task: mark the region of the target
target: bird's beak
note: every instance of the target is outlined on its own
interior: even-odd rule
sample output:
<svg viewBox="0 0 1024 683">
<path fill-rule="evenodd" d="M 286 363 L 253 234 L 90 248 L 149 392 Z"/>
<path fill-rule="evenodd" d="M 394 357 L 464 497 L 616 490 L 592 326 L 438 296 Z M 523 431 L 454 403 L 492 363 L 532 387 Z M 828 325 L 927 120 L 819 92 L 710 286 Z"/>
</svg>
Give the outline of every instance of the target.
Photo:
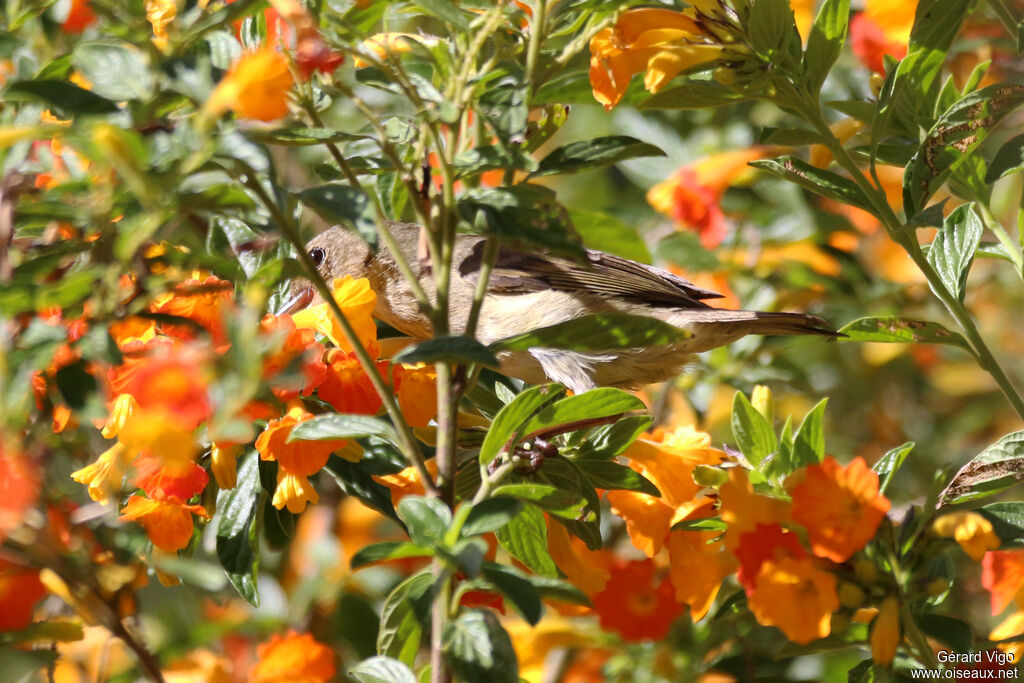
<svg viewBox="0 0 1024 683">
<path fill-rule="evenodd" d="M 283 305 L 278 314 L 292 314 L 307 307 L 312 301 L 314 297 L 314 293 L 313 288 L 308 286 L 303 288 L 289 298 Z"/>
</svg>

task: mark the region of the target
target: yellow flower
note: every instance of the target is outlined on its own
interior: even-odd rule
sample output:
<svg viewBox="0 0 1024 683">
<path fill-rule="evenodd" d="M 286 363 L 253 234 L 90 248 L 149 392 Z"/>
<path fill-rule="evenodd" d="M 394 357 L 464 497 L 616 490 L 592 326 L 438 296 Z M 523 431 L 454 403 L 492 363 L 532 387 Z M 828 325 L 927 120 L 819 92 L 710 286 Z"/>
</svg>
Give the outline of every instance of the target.
<svg viewBox="0 0 1024 683">
<path fill-rule="evenodd" d="M 936 520 L 932 526 L 932 530 L 939 536 L 945 538 L 954 538 L 964 551 L 976 562 L 980 562 L 987 551 L 999 549 L 1000 541 L 994 532 L 990 521 L 976 512 L 961 511 L 944 515 Z"/>
<path fill-rule="evenodd" d="M 357 51 L 372 55 L 379 61 L 386 61 L 389 55 L 409 52 L 413 47 L 414 43 L 418 42 L 428 47 L 432 47 L 437 44 L 437 39 L 407 33 L 390 32 L 374 34 L 360 43 Z M 357 55 L 353 61 L 354 68 L 365 68 L 371 64 Z"/>
<path fill-rule="evenodd" d="M 237 484 L 237 456 L 245 448 L 240 444 L 220 444 L 213 442 L 211 449 L 211 469 L 218 486 L 221 490 L 233 489 Z"/>
<path fill-rule="evenodd" d="M 93 463 L 72 473 L 71 478 L 78 483 L 88 487 L 88 493 L 91 499 L 105 505 L 109 500 L 111 493 L 119 491 L 130 459 L 126 458 L 126 450 L 123 444 L 117 443 L 105 452 Z"/>
<path fill-rule="evenodd" d="M 408 424 L 414 427 L 425 427 L 437 414 L 437 401 L 436 372 L 433 366 L 427 366 L 421 363 L 416 365 L 403 365 L 395 368 L 395 381 L 397 388 L 397 397 L 400 409 Z"/>
<path fill-rule="evenodd" d="M 294 81 L 285 56 L 271 48 L 264 48 L 258 51 L 246 53 L 235 62 L 213 92 L 204 107 L 204 114 L 209 117 L 216 116 L 228 110 L 234 111 L 239 117 L 267 121 L 275 120 L 288 115 L 287 98 Z"/>
<path fill-rule="evenodd" d="M 1018 611 L 1013 613 L 1006 619 L 993 629 L 989 635 L 989 639 L 995 641 L 1004 640 L 1018 637 L 1024 633 L 1024 611 Z M 1018 641 L 1001 644 L 997 646 L 1001 651 L 1012 654 L 1014 662 L 1019 662 L 1024 651 L 1024 641 Z"/>
<path fill-rule="evenodd" d="M 722 46 L 713 43 L 704 35 L 692 14 L 657 8 L 629 9 L 619 16 L 615 26 L 603 29 L 590 40 L 590 79 L 595 99 L 609 110 L 618 104 L 635 74 L 645 70 L 644 84 L 647 90 L 655 94 L 679 73 L 696 65 L 713 61 L 721 56 Z"/>
<path fill-rule="evenodd" d="M 882 666 L 890 666 L 895 656 L 896 650 L 902 641 L 900 623 L 899 602 L 895 596 L 888 596 L 884 600 L 872 626 L 870 637 L 873 661 Z"/>
<path fill-rule="evenodd" d="M 147 18 L 152 26 L 154 37 L 154 43 L 162 49 L 167 45 L 168 39 L 167 26 L 173 22 L 176 16 L 177 11 L 176 0 L 146 0 L 145 6 Z"/>
<path fill-rule="evenodd" d="M 277 486 L 272 501 L 273 506 L 278 509 L 287 508 L 290 513 L 299 514 L 305 510 L 307 503 L 317 503 L 319 499 L 318 493 L 306 477 L 289 473 L 283 468 L 278 469 Z"/>
<path fill-rule="evenodd" d="M 366 348 L 376 341 L 376 326 L 372 318 L 372 313 L 376 305 L 377 295 L 370 287 L 369 282 L 366 278 L 354 279 L 350 276 L 334 280 L 332 288 L 334 298 L 354 331 L 360 343 Z M 323 334 L 337 347 L 346 352 L 352 352 L 353 348 L 346 339 L 341 326 L 326 303 L 309 307 L 296 313 L 292 317 L 297 329 L 313 329 Z"/>
<path fill-rule="evenodd" d="M 726 548 L 734 552 L 739 545 L 741 537 L 745 534 L 755 532 L 759 525 L 783 524 L 788 521 L 789 515 L 788 505 L 784 501 L 755 493 L 747 478 L 746 470 L 738 467 L 729 470 L 729 481 L 719 489 L 720 509 L 720 517 L 728 526 L 724 539 Z"/>
<path fill-rule="evenodd" d="M 138 413 L 140 409 L 139 405 L 134 396 L 128 393 L 121 393 L 115 399 L 110 410 L 110 416 L 101 431 L 101 435 L 106 439 L 111 439 L 116 437 L 124 427 L 128 420 Z"/>
<path fill-rule="evenodd" d="M 133 453 L 145 452 L 160 459 L 165 467 L 181 469 L 193 463 L 198 449 L 192 430 L 185 428 L 171 415 L 158 410 L 142 411 L 128 420 L 120 430 L 119 439 L 126 449 Z"/>
</svg>

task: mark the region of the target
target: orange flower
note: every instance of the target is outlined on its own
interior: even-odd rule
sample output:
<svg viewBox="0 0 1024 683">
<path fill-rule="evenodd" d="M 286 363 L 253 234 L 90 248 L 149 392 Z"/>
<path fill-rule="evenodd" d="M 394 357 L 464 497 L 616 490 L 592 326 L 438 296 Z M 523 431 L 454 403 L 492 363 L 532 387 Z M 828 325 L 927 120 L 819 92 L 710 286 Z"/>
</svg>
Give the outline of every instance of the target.
<svg viewBox="0 0 1024 683">
<path fill-rule="evenodd" d="M 785 524 L 789 517 L 788 506 L 784 501 L 755 493 L 747 478 L 746 470 L 738 467 L 729 470 L 728 481 L 719 489 L 720 517 L 728 526 L 724 539 L 725 547 L 732 552 L 736 551 L 743 536 L 756 531 L 759 525 Z"/>
<path fill-rule="evenodd" d="M 792 475 L 786 486 L 792 496 L 792 520 L 807 529 L 812 551 L 817 555 L 839 563 L 845 561 L 874 537 L 875 532 L 891 506 L 890 501 L 880 493 L 878 475 L 869 469 L 862 457 L 857 457 L 844 469 L 835 459 L 829 456 L 819 465 L 812 465 Z"/>
<path fill-rule="evenodd" d="M 831 614 L 840 606 L 836 592 L 836 576 L 816 568 L 814 559 L 809 557 L 800 558 L 784 557 L 778 560 L 768 560 L 763 563 L 756 579 L 754 590 L 748 595 L 748 606 L 760 624 L 780 628 L 789 640 L 799 644 L 807 644 L 813 640 L 826 637 L 830 632 Z"/>
<path fill-rule="evenodd" d="M 70 7 L 67 16 L 61 26 L 63 32 L 69 34 L 76 34 L 82 32 L 96 21 L 96 16 L 89 6 L 89 0 L 71 0 Z"/>
<path fill-rule="evenodd" d="M 768 147 L 752 147 L 743 149 L 712 155 L 681 168 L 666 180 L 653 186 L 647 193 L 647 201 L 653 208 L 675 220 L 680 226 L 697 232 L 703 245 L 707 248 L 717 247 L 727 235 L 728 227 L 719 204 L 722 195 L 731 185 L 740 183 L 754 174 L 749 162 L 771 155 L 776 150 Z"/>
<path fill-rule="evenodd" d="M 141 409 L 135 397 L 129 393 L 120 393 L 110 405 L 110 414 L 101 431 L 101 435 L 106 439 L 116 438 L 129 420 L 140 413 Z"/>
<path fill-rule="evenodd" d="M 590 550 L 582 540 L 570 535 L 564 526 L 548 517 L 547 521 L 548 539 L 548 550 L 554 562 L 572 584 L 589 596 L 593 595 L 604 590 L 611 575 L 610 571 L 614 554 L 603 550 Z"/>
<path fill-rule="evenodd" d="M 379 61 L 386 61 L 390 55 L 405 53 L 413 49 L 414 43 L 420 43 L 428 47 L 436 46 L 438 42 L 436 38 L 405 33 L 392 32 L 375 34 L 362 41 L 356 51 L 371 55 Z M 358 69 L 368 67 L 369 63 L 364 59 L 356 56 L 353 62 L 354 67 Z"/>
<path fill-rule="evenodd" d="M 397 504 L 400 499 L 408 495 L 425 495 L 425 490 L 417 469 L 410 465 L 397 473 L 389 475 L 374 475 L 376 480 L 391 490 L 393 503 Z M 426 468 L 432 476 L 436 476 L 437 468 L 435 459 L 426 461 Z"/>
<path fill-rule="evenodd" d="M 887 667 L 892 663 L 897 649 L 902 641 L 900 623 L 899 600 L 894 596 L 888 596 L 884 600 L 872 625 L 870 636 L 870 641 L 872 652 L 872 657 L 876 664 Z"/>
<path fill-rule="evenodd" d="M 176 0 L 146 0 L 145 6 L 147 18 L 152 27 L 154 38 L 154 43 L 161 47 L 166 46 L 169 36 L 167 32 L 167 28 L 174 20 L 176 16 L 177 10 Z"/>
<path fill-rule="evenodd" d="M 273 352 L 263 358 L 263 379 L 271 379 L 287 370 L 297 361 L 301 360 L 301 370 L 304 381 L 296 387 L 294 380 L 271 387 L 274 394 L 279 400 L 286 402 L 297 397 L 301 389 L 303 395 L 309 395 L 326 377 L 327 367 L 323 361 L 324 347 L 316 342 L 314 329 L 298 329 L 290 315 L 266 315 L 260 323 L 261 331 L 279 338 L 279 343 Z"/>
<path fill-rule="evenodd" d="M 629 9 L 620 15 L 614 27 L 604 28 L 590 40 L 591 59 L 589 76 L 595 99 L 609 110 L 619 103 L 633 76 L 641 71 L 645 72 L 644 83 L 647 90 L 655 94 L 678 74 L 696 65 L 713 61 L 721 56 L 722 47 L 709 41 L 690 13 L 654 8 Z"/>
<path fill-rule="evenodd" d="M 898 60 L 903 58 L 907 52 L 910 34 L 916 14 L 917 0 L 865 0 L 864 11 L 855 15 L 850 23 L 851 48 L 863 64 L 877 73 L 884 74 L 884 56 L 887 54 Z"/>
<path fill-rule="evenodd" d="M 433 366 L 427 366 L 423 364 L 414 365 L 401 365 L 395 367 L 394 378 L 399 406 L 402 413 L 409 425 L 413 427 L 425 427 L 437 414 L 437 403 L 436 372 Z"/>
<path fill-rule="evenodd" d="M 1018 611 L 1012 614 L 991 631 L 989 635 L 989 639 L 995 641 L 1016 638 L 1024 633 L 1024 612 Z M 1014 663 L 1019 662 L 1024 651 L 1024 641 L 1019 640 L 1015 642 L 1010 642 L 998 645 L 998 649 L 1004 652 L 1012 654 Z"/>
<path fill-rule="evenodd" d="M 670 577 L 674 587 L 676 600 L 690 606 L 692 619 L 695 623 L 705 616 L 713 604 L 723 580 L 735 571 L 736 561 L 725 551 L 722 542 L 711 542 L 718 534 L 712 531 L 699 532 L 687 531 L 675 531 L 670 533 L 668 541 Z"/>
<path fill-rule="evenodd" d="M 193 429 L 179 421 L 169 413 L 155 410 L 142 412 L 127 422 L 119 435 L 119 442 L 126 448 L 127 456 L 131 458 L 140 453 L 158 458 L 164 466 L 173 467 L 179 472 L 185 469 L 194 461 L 198 448 Z"/>
<path fill-rule="evenodd" d="M 778 524 L 758 524 L 754 530 L 741 536 L 734 553 L 740 564 L 737 579 L 749 594 L 754 589 L 757 577 L 764 562 L 771 560 L 777 560 L 787 557 L 801 560 L 806 554 L 796 534 L 786 530 Z"/>
<path fill-rule="evenodd" d="M 612 568 L 610 577 L 603 591 L 592 596 L 592 602 L 602 628 L 617 632 L 626 641 L 659 640 L 667 634 L 672 622 L 682 613 L 682 606 L 675 601 L 672 583 L 666 579 L 655 580 L 655 566 L 652 560 L 647 559 L 617 565 Z"/>
<path fill-rule="evenodd" d="M 318 396 L 336 409 L 339 413 L 374 415 L 382 408 L 382 401 L 355 354 L 343 352 L 339 349 L 329 349 L 326 354 L 327 368 L 326 376 L 317 389 Z M 377 361 L 377 367 L 382 376 L 387 377 L 388 369 L 388 361 Z"/>
<path fill-rule="evenodd" d="M 136 474 L 133 480 L 133 484 L 147 493 L 150 497 L 162 495 L 175 497 L 187 501 L 204 490 L 209 480 L 209 476 L 204 468 L 189 460 L 183 463 L 166 464 L 163 460 L 150 456 L 137 458 L 134 463 Z"/>
<path fill-rule="evenodd" d="M 1011 602 L 1024 603 L 1024 550 L 986 552 L 982 560 L 982 584 L 991 594 L 990 600 L 992 615 L 997 615 L 1004 611 Z"/>
<path fill-rule="evenodd" d="M 211 416 L 212 410 L 207 393 L 207 386 L 200 364 L 200 359 L 193 354 L 179 352 L 146 357 L 133 364 L 123 376 L 123 382 L 117 381 L 111 382 L 120 388 L 119 393 L 130 393 L 144 413 L 161 413 L 171 417 L 185 430 L 192 430 Z"/>
<path fill-rule="evenodd" d="M 166 552 L 175 552 L 186 547 L 191 540 L 194 528 L 192 513 L 205 518 L 209 516 L 201 505 L 186 505 L 178 498 L 171 496 L 164 498 L 145 498 L 139 495 L 133 495 L 127 501 L 119 521 L 136 521 L 143 527 L 154 546 Z"/>
<path fill-rule="evenodd" d="M 224 325 L 224 316 L 231 309 L 233 297 L 233 286 L 230 282 L 211 276 L 204 279 L 191 278 L 175 286 L 173 290 L 156 298 L 149 307 L 151 312 L 188 319 L 200 326 L 208 332 L 216 345 L 224 345 L 227 340 Z M 160 327 L 162 333 L 188 340 L 196 336 L 193 330 L 184 326 L 165 324 Z"/>
<path fill-rule="evenodd" d="M 0 543 L 16 527 L 21 523 L 24 512 L 37 501 L 40 486 L 39 475 L 22 454 L 10 448 L 5 448 L 2 435 L 0 437 Z"/>
<path fill-rule="evenodd" d="M 670 433 L 658 431 L 634 442 L 623 455 L 631 460 L 630 465 L 653 482 L 661 494 L 660 498 L 641 493 L 626 491 L 610 491 L 607 496 L 614 512 L 625 520 L 632 543 L 652 558 L 660 551 L 672 525 L 694 516 L 699 511 L 710 506 L 713 502 L 710 498 L 697 496 L 703 488 L 694 482 L 692 474 L 696 465 L 713 465 L 725 461 L 726 454 L 710 447 L 710 436 L 689 426 L 683 426 Z"/>
<path fill-rule="evenodd" d="M 47 591 L 39 579 L 39 570 L 19 566 L 0 558 L 0 632 L 14 631 L 24 629 L 31 623 L 35 604 L 44 597 Z"/>
<path fill-rule="evenodd" d="M 264 121 L 272 121 L 287 116 L 288 94 L 294 82 L 285 56 L 271 48 L 265 48 L 243 55 L 233 64 L 211 95 L 204 107 L 206 116 L 216 116 L 228 110 L 234 111 L 239 117 Z"/>
<path fill-rule="evenodd" d="M 270 421 L 265 429 L 256 440 L 256 448 L 263 460 L 277 461 L 284 470 L 300 476 L 311 476 L 320 470 L 326 463 L 331 453 L 342 449 L 347 441 L 339 439 L 314 441 L 296 441 L 289 443 L 288 439 L 295 425 L 313 418 L 312 414 L 306 411 L 299 405 L 291 406 L 285 416 Z"/>
<path fill-rule="evenodd" d="M 945 538 L 954 538 L 964 551 L 976 562 L 981 561 L 988 551 L 999 549 L 1000 539 L 995 535 L 991 522 L 981 515 L 975 512 L 961 511 L 944 515 L 936 520 L 931 527 L 938 536 Z"/>
<path fill-rule="evenodd" d="M 244 448 L 241 444 L 225 443 L 214 442 L 211 446 L 211 470 L 220 489 L 233 489 L 237 484 L 237 458 Z"/>
<path fill-rule="evenodd" d="M 370 348 L 376 340 L 377 336 L 376 326 L 371 316 L 376 305 L 377 297 L 366 278 L 354 279 L 350 276 L 334 280 L 332 287 L 333 296 L 345 317 L 353 329 L 360 344 L 365 348 Z M 335 318 L 327 303 L 311 306 L 292 315 L 296 327 L 312 329 L 324 334 L 335 346 L 344 351 L 350 352 L 354 349 L 345 338 L 341 325 Z"/>
<path fill-rule="evenodd" d="M 235 680 L 231 674 L 232 668 L 232 662 L 226 656 L 216 654 L 206 649 L 200 649 L 189 652 L 162 669 L 165 683 L 231 683 Z"/>
<path fill-rule="evenodd" d="M 335 655 L 328 647 L 317 641 L 308 633 L 301 634 L 290 630 L 285 636 L 275 635 L 268 641 L 257 648 L 258 663 L 250 670 L 248 680 L 252 683 L 326 683 L 332 680 L 336 674 Z"/>
</svg>

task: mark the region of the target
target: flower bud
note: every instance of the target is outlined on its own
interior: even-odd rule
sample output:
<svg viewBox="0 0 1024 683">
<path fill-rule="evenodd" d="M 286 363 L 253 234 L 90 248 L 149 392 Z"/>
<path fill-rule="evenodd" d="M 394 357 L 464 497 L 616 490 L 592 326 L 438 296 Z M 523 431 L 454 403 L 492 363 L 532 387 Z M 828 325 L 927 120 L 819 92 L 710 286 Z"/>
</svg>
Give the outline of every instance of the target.
<svg viewBox="0 0 1024 683">
<path fill-rule="evenodd" d="M 899 601 L 894 595 L 885 598 L 872 625 L 870 640 L 873 661 L 882 666 L 887 666 L 891 665 L 898 647 L 902 640 L 900 624 Z"/>
</svg>

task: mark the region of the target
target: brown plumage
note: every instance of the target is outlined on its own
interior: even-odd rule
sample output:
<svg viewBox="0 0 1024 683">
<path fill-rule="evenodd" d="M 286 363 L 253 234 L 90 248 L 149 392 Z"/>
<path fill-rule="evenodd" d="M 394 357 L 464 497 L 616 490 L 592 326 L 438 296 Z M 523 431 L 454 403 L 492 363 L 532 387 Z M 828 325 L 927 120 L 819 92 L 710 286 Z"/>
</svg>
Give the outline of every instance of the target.
<svg viewBox="0 0 1024 683">
<path fill-rule="evenodd" d="M 692 336 L 674 345 L 582 353 L 556 349 L 533 348 L 526 352 L 505 352 L 498 355 L 503 373 L 533 383 L 556 380 L 578 393 L 600 385 L 629 388 L 669 379 L 678 374 L 694 354 L 724 345 L 749 334 L 781 335 L 798 334 L 836 335 L 827 322 L 815 316 L 799 313 L 722 310 L 711 307 L 704 300 L 722 297 L 667 271 L 593 249 L 586 252 L 588 264 L 581 264 L 559 257 L 501 247 L 480 314 L 477 337 L 483 344 L 594 313 L 623 313 L 654 317 L 690 332 Z M 382 246 L 376 253 L 352 233 L 336 226 L 311 240 L 306 247 L 326 281 L 346 275 L 368 279 L 378 298 L 374 316 L 407 335 L 420 340 L 433 336 L 430 320 L 421 312 L 390 252 Z M 459 235 L 454 251 L 450 303 L 450 326 L 453 334 L 464 331 L 484 249 L 483 237 Z M 430 299 L 435 297 L 432 275 L 423 269 L 417 258 L 419 226 L 406 223 L 389 223 L 393 236 Z M 293 282 L 293 295 L 305 304 L 318 301 L 308 281 Z"/>
</svg>

